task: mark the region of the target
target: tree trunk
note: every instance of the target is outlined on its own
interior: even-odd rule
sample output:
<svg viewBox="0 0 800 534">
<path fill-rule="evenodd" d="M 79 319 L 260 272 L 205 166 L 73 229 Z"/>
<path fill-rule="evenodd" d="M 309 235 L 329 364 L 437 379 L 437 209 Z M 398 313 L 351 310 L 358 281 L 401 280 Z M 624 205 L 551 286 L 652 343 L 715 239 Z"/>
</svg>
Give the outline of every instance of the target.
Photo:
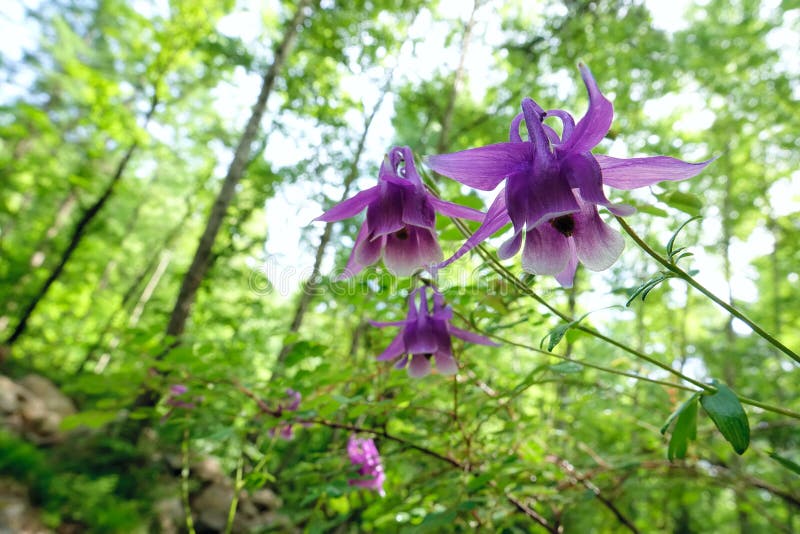
<svg viewBox="0 0 800 534">
<path fill-rule="evenodd" d="M 295 333 L 299 331 L 306 313 L 319 283 L 321 264 L 328 244 L 332 234 L 332 223 L 326 223 L 323 233 L 316 251 L 315 260 L 310 278 L 306 280 L 301 291 L 299 300 L 289 328 L 289 333 Z M 365 119 L 363 131 L 352 160 L 349 172 L 344 181 L 344 188 L 341 197 L 341 202 L 347 198 L 352 184 L 358 176 L 358 168 L 371 125 L 389 89 L 388 81 L 385 88 L 370 114 Z M 294 344 L 284 344 L 279 353 L 277 360 L 276 371 L 281 367 Z"/>
<path fill-rule="evenodd" d="M 283 39 L 275 53 L 274 61 L 263 77 L 261 89 L 244 132 L 239 142 L 220 191 L 212 207 L 208 222 L 199 242 L 191 265 L 185 276 L 167 327 L 167 335 L 177 337 L 182 335 L 198 290 L 210 264 L 213 245 L 227 211 L 232 201 L 236 186 L 242 177 L 251 152 L 252 145 L 257 135 L 267 102 L 278 74 L 282 68 L 293 45 L 300 25 L 306 17 L 305 9 L 311 0 L 300 0 L 295 15 L 286 28 Z"/>
<path fill-rule="evenodd" d="M 441 128 L 439 140 L 436 148 L 438 153 L 444 153 L 448 148 L 450 143 L 449 134 L 452 127 L 452 123 L 456 100 L 464 74 L 467 53 L 471 36 L 475 23 L 475 18 L 476 12 L 481 4 L 481 0 L 474 0 L 470 17 L 464 28 L 464 32 L 462 36 L 460 55 L 458 65 L 454 73 L 453 83 L 449 93 L 445 111 L 441 123 Z"/>
<path fill-rule="evenodd" d="M 249 162 L 253 144 L 260 128 L 260 124 L 276 79 L 283 67 L 296 39 L 300 27 L 307 16 L 305 12 L 311 0 L 300 0 L 293 18 L 287 23 L 282 40 L 276 49 L 273 62 L 263 76 L 261 89 L 245 129 L 240 139 L 220 190 L 213 204 L 206 227 L 200 239 L 192 262 L 183 279 L 182 284 L 168 323 L 166 331 L 167 336 L 174 338 L 165 349 L 155 356 L 156 361 L 164 359 L 171 349 L 179 344 L 198 290 L 211 264 L 213 246 L 235 192 L 237 186 Z M 136 419 L 128 419 L 120 430 L 119 436 L 123 439 L 133 442 L 137 441 L 145 421 Z M 158 402 L 159 392 L 147 386 L 133 403 L 133 409 L 151 407 Z M 151 372 L 159 374 L 154 368 Z"/>
<path fill-rule="evenodd" d="M 33 313 L 50 288 L 63 272 L 68 262 L 86 234 L 86 230 L 89 224 L 95 219 L 112 195 L 125 170 L 138 146 L 138 142 L 133 142 L 129 147 L 118 164 L 113 177 L 100 197 L 87 209 L 83 212 L 72 233 L 67 247 L 63 252 L 59 260 L 41 287 L 24 310 L 16 327 L 9 337 L 5 340 L 5 344 L 10 348 L 26 330 L 28 322 Z M 158 104 L 158 98 L 153 96 L 150 107 L 145 117 L 145 125 L 150 120 Z"/>
</svg>

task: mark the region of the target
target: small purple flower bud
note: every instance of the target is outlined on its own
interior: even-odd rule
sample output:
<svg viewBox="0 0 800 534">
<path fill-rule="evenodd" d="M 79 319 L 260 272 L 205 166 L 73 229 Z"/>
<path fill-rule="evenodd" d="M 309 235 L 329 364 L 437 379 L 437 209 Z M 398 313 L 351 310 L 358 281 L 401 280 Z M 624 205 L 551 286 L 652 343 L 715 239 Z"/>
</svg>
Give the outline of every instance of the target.
<svg viewBox="0 0 800 534">
<path fill-rule="evenodd" d="M 175 384 L 170 387 L 170 391 L 172 395 L 180 395 L 185 394 L 188 390 L 187 386 L 186 386 L 182 384 Z"/>
</svg>

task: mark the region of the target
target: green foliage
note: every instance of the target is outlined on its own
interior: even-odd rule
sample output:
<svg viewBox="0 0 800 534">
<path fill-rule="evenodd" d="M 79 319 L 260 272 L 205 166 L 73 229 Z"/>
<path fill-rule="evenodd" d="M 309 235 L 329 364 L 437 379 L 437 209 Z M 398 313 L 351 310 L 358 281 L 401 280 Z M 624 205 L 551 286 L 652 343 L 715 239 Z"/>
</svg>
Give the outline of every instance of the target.
<svg viewBox="0 0 800 534">
<path fill-rule="evenodd" d="M 95 461 L 79 464 L 72 459 L 62 461 L 30 444 L 4 432 L 0 432 L 0 474 L 12 477 L 29 485 L 32 502 L 44 510 L 44 520 L 53 528 L 65 521 L 83 525 L 87 532 L 129 532 L 141 525 L 145 520 L 143 507 L 145 495 L 141 493 L 144 486 L 137 487 L 137 495 L 122 496 L 119 492 L 124 485 L 120 479 L 121 473 L 102 473 Z M 96 449 L 94 454 L 103 454 L 103 449 Z"/>
<path fill-rule="evenodd" d="M 800 347 L 800 314 L 796 314 L 800 238 L 795 193 L 800 165 L 797 77 L 778 36 L 798 30 L 795 4 L 712 0 L 689 7 L 680 30 L 666 30 L 642 2 L 607 0 L 556 2 L 493 1 L 478 8 L 461 78 L 455 75 L 468 14 L 454 4 L 391 0 L 312 2 L 285 66 L 279 72 L 245 173 L 217 238 L 180 345 L 163 334 L 225 172 L 258 92 L 257 79 L 270 67 L 296 2 L 272 2 L 257 6 L 213 0 L 156 2 L 45 0 L 25 22 L 38 29 L 38 42 L 21 59 L 0 58 L 18 89 L 0 100 L 0 334 L 6 337 L 61 255 L 81 213 L 102 194 L 132 146 L 136 146 L 111 196 L 10 353 L 0 352 L 6 375 L 45 374 L 78 404 L 78 414 L 63 419 L 64 444 L 42 448 L 0 432 L 0 474 L 25 482 L 49 526 L 110 533 L 154 529 L 154 500 L 179 496 L 175 460 L 185 440 L 191 459 L 187 483 L 191 501 L 203 490 L 195 462 L 210 456 L 220 460 L 222 475 L 234 479 L 239 466 L 244 494 L 270 489 L 280 498 L 271 531 L 346 532 L 538 531 L 528 508 L 564 532 L 617 532 L 620 515 L 644 532 L 797 531 L 798 425 L 797 366 L 633 246 L 604 274 L 579 271 L 573 290 L 521 272 L 518 258 L 497 264 L 473 253 L 439 273 L 439 282 L 455 312 L 453 325 L 510 340 L 497 349 L 453 341 L 460 369 L 456 379 L 435 374 L 417 381 L 376 358 L 398 333 L 367 322 L 402 320 L 408 293 L 420 280 L 392 278 L 380 265 L 349 281 L 338 280 L 363 216 L 333 224 L 306 302 L 294 276 L 307 277 L 324 230 L 307 222 L 339 199 L 346 179 L 354 177 L 347 196 L 372 185 L 388 144 L 405 144 L 421 156 L 504 141 L 522 96 L 581 116 L 587 100 L 574 66 L 586 61 L 616 108 L 612 131 L 596 152 L 633 156 L 658 153 L 694 161 L 717 158 L 699 177 L 616 194 L 640 210 L 626 221 L 674 265 L 680 266 L 790 347 Z M 375 438 L 386 473 L 386 497 L 347 484 L 358 475 L 346 455 L 349 434 Z M 428 184 L 447 200 L 484 210 L 492 198 L 421 169 Z M 462 245 L 463 232 L 442 216 L 436 224 L 445 255 Z M 120 437 L 121 420 L 138 421 L 149 428 L 135 444 Z M 381 90 L 388 94 L 359 153 L 363 124 Z M 170 385 L 186 385 L 189 408 L 169 404 Z M 160 398 L 154 406 L 132 407 L 146 386 Z M 692 393 L 710 376 L 720 377 L 715 393 Z M 287 387 L 303 395 L 298 411 L 287 410 Z M 784 411 L 744 408 L 750 398 Z M 593 328 L 616 345 L 586 332 L 589 312 Z M 486 246 L 490 254 L 508 235 L 499 235 Z M 286 424 L 294 430 L 292 442 L 279 437 Z M 441 48 L 448 59 L 430 63 Z M 564 314 L 557 318 L 541 301 Z"/>
<path fill-rule="evenodd" d="M 741 455 L 746 451 L 750 443 L 750 430 L 748 418 L 737 396 L 725 385 L 713 380 L 712 385 L 718 390 L 712 394 L 701 395 L 700 403 L 720 432 L 731 445 L 736 452 Z"/>
</svg>

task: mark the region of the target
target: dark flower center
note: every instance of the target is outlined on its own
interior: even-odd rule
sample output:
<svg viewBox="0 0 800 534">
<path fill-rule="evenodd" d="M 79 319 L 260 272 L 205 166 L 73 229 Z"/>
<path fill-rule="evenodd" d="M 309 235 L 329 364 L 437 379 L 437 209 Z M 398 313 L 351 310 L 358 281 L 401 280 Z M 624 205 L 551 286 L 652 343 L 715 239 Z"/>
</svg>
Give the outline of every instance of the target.
<svg viewBox="0 0 800 534">
<path fill-rule="evenodd" d="M 403 228 L 399 230 L 394 234 L 397 239 L 403 240 L 407 240 L 409 237 L 409 233 L 407 228 L 403 226 Z"/>
<path fill-rule="evenodd" d="M 575 228 L 575 223 L 574 219 L 572 215 L 565 215 L 552 219 L 549 221 L 553 228 L 566 237 L 572 236 Z"/>
</svg>

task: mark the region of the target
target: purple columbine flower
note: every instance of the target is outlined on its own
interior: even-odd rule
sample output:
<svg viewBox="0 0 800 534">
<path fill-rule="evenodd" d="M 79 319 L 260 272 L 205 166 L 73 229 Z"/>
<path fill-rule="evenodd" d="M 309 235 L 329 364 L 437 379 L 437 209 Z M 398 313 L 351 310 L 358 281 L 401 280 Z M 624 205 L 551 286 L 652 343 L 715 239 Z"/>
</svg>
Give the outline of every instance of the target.
<svg viewBox="0 0 800 534">
<path fill-rule="evenodd" d="M 385 480 L 385 475 L 379 453 L 372 438 L 358 438 L 351 435 L 348 440 L 347 449 L 348 455 L 351 463 L 359 468 L 358 473 L 365 478 L 349 480 L 348 484 L 377 491 L 381 496 L 385 495 L 383 484 Z"/>
<path fill-rule="evenodd" d="M 357 194 L 333 207 L 314 220 L 333 222 L 355 216 L 366 208 L 367 212 L 366 219 L 357 235 L 355 244 L 342 278 L 353 276 L 383 257 L 385 266 L 396 275 L 406 276 L 413 274 L 416 270 L 435 264 L 444 258 L 435 234 L 435 218 L 436 212 L 449 216 L 478 221 L 484 220 L 482 212 L 438 199 L 426 189 L 416 169 L 412 152 L 408 147 L 394 147 L 389 152 L 379 171 L 378 185 Z"/>
<path fill-rule="evenodd" d="M 695 164 L 664 156 L 624 159 L 592 155 L 591 150 L 607 135 L 613 116 L 613 105 L 602 95 L 588 67 L 580 65 L 581 74 L 589 95 L 589 108 L 577 125 L 569 113 L 558 109 L 546 111 L 530 98 L 522 100 L 522 112 L 511 122 L 510 141 L 448 154 L 431 156 L 426 161 L 433 170 L 474 188 L 490 191 L 505 180 L 505 185 L 487 212 L 482 225 L 453 256 L 438 267 L 448 265 L 511 222 L 515 234 L 499 248 L 498 254 L 503 260 L 513 256 L 522 248 L 524 236 L 523 267 L 527 272 L 554 275 L 563 286 L 571 287 L 578 260 L 591 270 L 599 271 L 611 267 L 624 249 L 623 237 L 604 223 L 597 213 L 597 206 L 603 206 L 616 215 L 625 216 L 636 211 L 631 206 L 611 203 L 605 196 L 603 184 L 622 190 L 648 186 L 664 180 L 676 181 L 690 178 L 699 173 L 711 160 Z M 562 122 L 562 136 L 542 121 L 548 117 L 555 117 Z M 524 119 L 529 139 L 523 141 L 518 130 Z"/>
<path fill-rule="evenodd" d="M 412 291 L 408 299 L 409 309 L 405 321 L 389 322 L 369 322 L 376 327 L 398 326 L 403 327 L 401 331 L 377 359 L 383 361 L 400 358 L 395 367 L 399 369 L 407 366 L 409 376 L 417 378 L 429 374 L 431 370 L 431 358 L 435 359 L 437 371 L 445 376 L 457 373 L 458 366 L 452 352 L 451 335 L 472 343 L 494 346 L 499 345 L 480 335 L 454 327 L 450 324 L 453 314 L 452 308 L 445 303 L 443 295 L 434 288 L 424 286 Z M 433 291 L 433 309 L 429 309 L 428 290 Z"/>
</svg>

